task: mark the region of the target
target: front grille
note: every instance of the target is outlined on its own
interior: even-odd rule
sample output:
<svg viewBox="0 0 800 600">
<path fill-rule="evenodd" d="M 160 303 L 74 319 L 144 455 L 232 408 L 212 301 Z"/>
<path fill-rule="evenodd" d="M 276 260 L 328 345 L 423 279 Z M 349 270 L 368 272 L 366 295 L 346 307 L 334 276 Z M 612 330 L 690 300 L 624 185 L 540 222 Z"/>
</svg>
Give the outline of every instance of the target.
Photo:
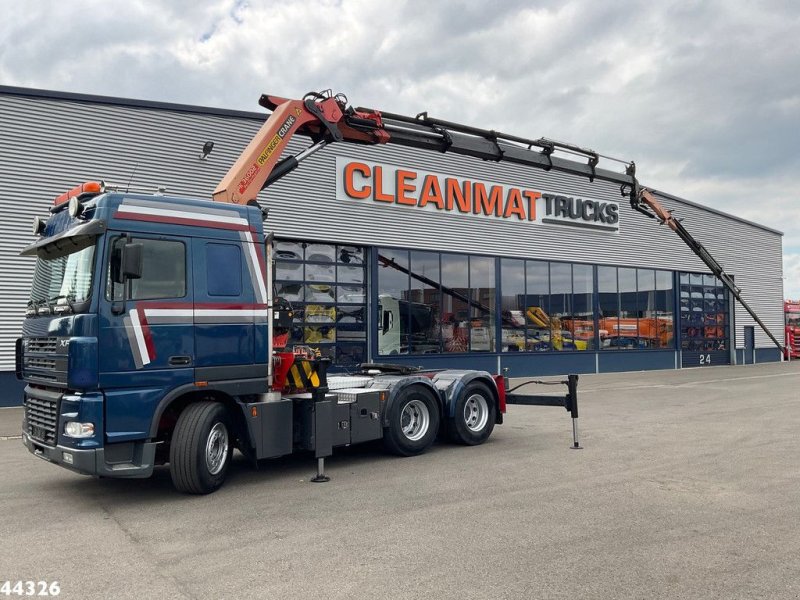
<svg viewBox="0 0 800 600">
<path fill-rule="evenodd" d="M 24 365 L 27 367 L 46 370 L 52 371 L 56 371 L 56 360 L 53 358 L 36 357 L 32 357 L 26 356 L 24 359 Z"/>
<path fill-rule="evenodd" d="M 67 384 L 68 348 L 69 338 L 52 336 L 45 337 L 31 337 L 23 339 L 21 357 L 22 376 L 25 380 L 61 386 Z"/>
<path fill-rule="evenodd" d="M 58 337 L 32 337 L 26 339 L 25 346 L 25 350 L 28 352 L 32 352 L 48 354 L 55 354 L 57 349 L 58 341 Z"/>
<path fill-rule="evenodd" d="M 58 401 L 26 396 L 25 403 L 25 411 L 27 423 L 27 432 L 30 437 L 34 439 L 50 445 L 55 445 L 57 437 L 58 409 Z"/>
</svg>

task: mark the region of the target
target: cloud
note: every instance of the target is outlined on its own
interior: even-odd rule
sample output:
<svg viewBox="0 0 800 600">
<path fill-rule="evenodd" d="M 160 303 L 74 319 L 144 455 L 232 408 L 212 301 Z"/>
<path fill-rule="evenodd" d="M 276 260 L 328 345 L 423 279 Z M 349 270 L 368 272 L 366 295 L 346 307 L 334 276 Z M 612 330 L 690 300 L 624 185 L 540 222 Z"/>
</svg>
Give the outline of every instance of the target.
<svg viewBox="0 0 800 600">
<path fill-rule="evenodd" d="M 262 92 L 291 96 L 329 87 L 347 94 L 353 104 L 413 115 L 426 109 L 431 115 L 534 138 L 544 136 L 568 141 L 637 162 L 641 179 L 649 185 L 784 231 L 788 266 L 800 250 L 800 154 L 795 147 L 800 124 L 800 51 L 800 5 L 791 1 L 714 0 L 690 3 L 631 0 L 609 3 L 586 0 L 511 0 L 490 4 L 476 0 L 446 2 L 351 0 L 226 0 L 217 2 L 134 0 L 118 4 L 91 0 L 41 0 L 35 3 L 6 3 L 0 29 L 0 82 L 5 84 L 259 111 L 256 101 Z M 787 267 L 787 290 L 800 285 L 800 278 Z"/>
<path fill-rule="evenodd" d="M 784 255 L 783 265 L 784 273 L 784 293 L 786 298 L 800 300 L 800 271 L 800 248 L 797 248 L 795 253 Z"/>
</svg>

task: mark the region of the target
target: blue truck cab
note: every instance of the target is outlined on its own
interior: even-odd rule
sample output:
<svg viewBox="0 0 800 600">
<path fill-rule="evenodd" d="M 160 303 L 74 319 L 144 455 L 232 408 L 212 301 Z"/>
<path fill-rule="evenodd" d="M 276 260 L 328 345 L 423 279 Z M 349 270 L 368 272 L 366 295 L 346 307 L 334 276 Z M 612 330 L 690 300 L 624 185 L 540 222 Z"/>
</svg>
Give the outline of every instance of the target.
<svg viewBox="0 0 800 600">
<path fill-rule="evenodd" d="M 272 300 L 268 248 L 262 212 L 257 206 L 222 204 L 203 200 L 108 191 L 98 185 L 78 187 L 52 209 L 48 220 L 35 219 L 33 232 L 40 237 L 21 253 L 38 258 L 21 338 L 16 341 L 17 376 L 25 381 L 23 442 L 32 454 L 77 472 L 100 477 L 149 477 L 155 465 L 168 463 L 175 487 L 184 492 L 207 493 L 222 485 L 234 446 L 253 460 L 281 456 L 301 449 L 324 459 L 336 446 L 383 438 L 388 449 L 404 456 L 425 451 L 440 431 L 463 444 L 483 443 L 506 408 L 495 377 L 481 371 L 414 372 L 405 368 L 366 364 L 360 376 L 326 377 L 324 363 L 295 356 L 292 351 L 275 352 L 272 345 L 273 328 L 280 316 Z M 273 364 L 289 360 L 296 377 L 275 378 Z"/>
</svg>

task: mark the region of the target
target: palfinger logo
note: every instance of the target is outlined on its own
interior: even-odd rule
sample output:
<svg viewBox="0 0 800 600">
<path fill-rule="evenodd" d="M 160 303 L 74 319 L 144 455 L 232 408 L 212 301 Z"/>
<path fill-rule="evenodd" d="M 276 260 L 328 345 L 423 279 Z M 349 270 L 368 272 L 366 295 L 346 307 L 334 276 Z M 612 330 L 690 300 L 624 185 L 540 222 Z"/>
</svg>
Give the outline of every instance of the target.
<svg viewBox="0 0 800 600">
<path fill-rule="evenodd" d="M 263 166 L 269 159 L 279 146 L 298 119 L 293 115 L 289 115 L 282 124 L 273 138 L 271 138 L 266 147 L 262 151 L 257 160 L 259 166 Z"/>
<path fill-rule="evenodd" d="M 263 166 L 274 152 L 277 147 L 281 143 L 282 139 L 277 133 L 270 141 L 261 153 L 257 159 L 259 166 Z"/>
</svg>

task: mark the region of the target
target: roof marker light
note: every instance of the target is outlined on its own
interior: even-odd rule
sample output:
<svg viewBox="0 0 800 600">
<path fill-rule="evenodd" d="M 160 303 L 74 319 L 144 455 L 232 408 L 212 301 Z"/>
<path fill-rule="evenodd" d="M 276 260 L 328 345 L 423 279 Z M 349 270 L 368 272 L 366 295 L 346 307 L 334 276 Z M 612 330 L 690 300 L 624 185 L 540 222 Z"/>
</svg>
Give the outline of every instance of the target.
<svg viewBox="0 0 800 600">
<path fill-rule="evenodd" d="M 85 194 L 98 194 L 104 192 L 104 182 L 90 181 L 81 184 L 66 192 L 60 195 L 54 199 L 54 206 L 59 206 L 69 201 L 73 197 L 79 197 Z"/>
</svg>

